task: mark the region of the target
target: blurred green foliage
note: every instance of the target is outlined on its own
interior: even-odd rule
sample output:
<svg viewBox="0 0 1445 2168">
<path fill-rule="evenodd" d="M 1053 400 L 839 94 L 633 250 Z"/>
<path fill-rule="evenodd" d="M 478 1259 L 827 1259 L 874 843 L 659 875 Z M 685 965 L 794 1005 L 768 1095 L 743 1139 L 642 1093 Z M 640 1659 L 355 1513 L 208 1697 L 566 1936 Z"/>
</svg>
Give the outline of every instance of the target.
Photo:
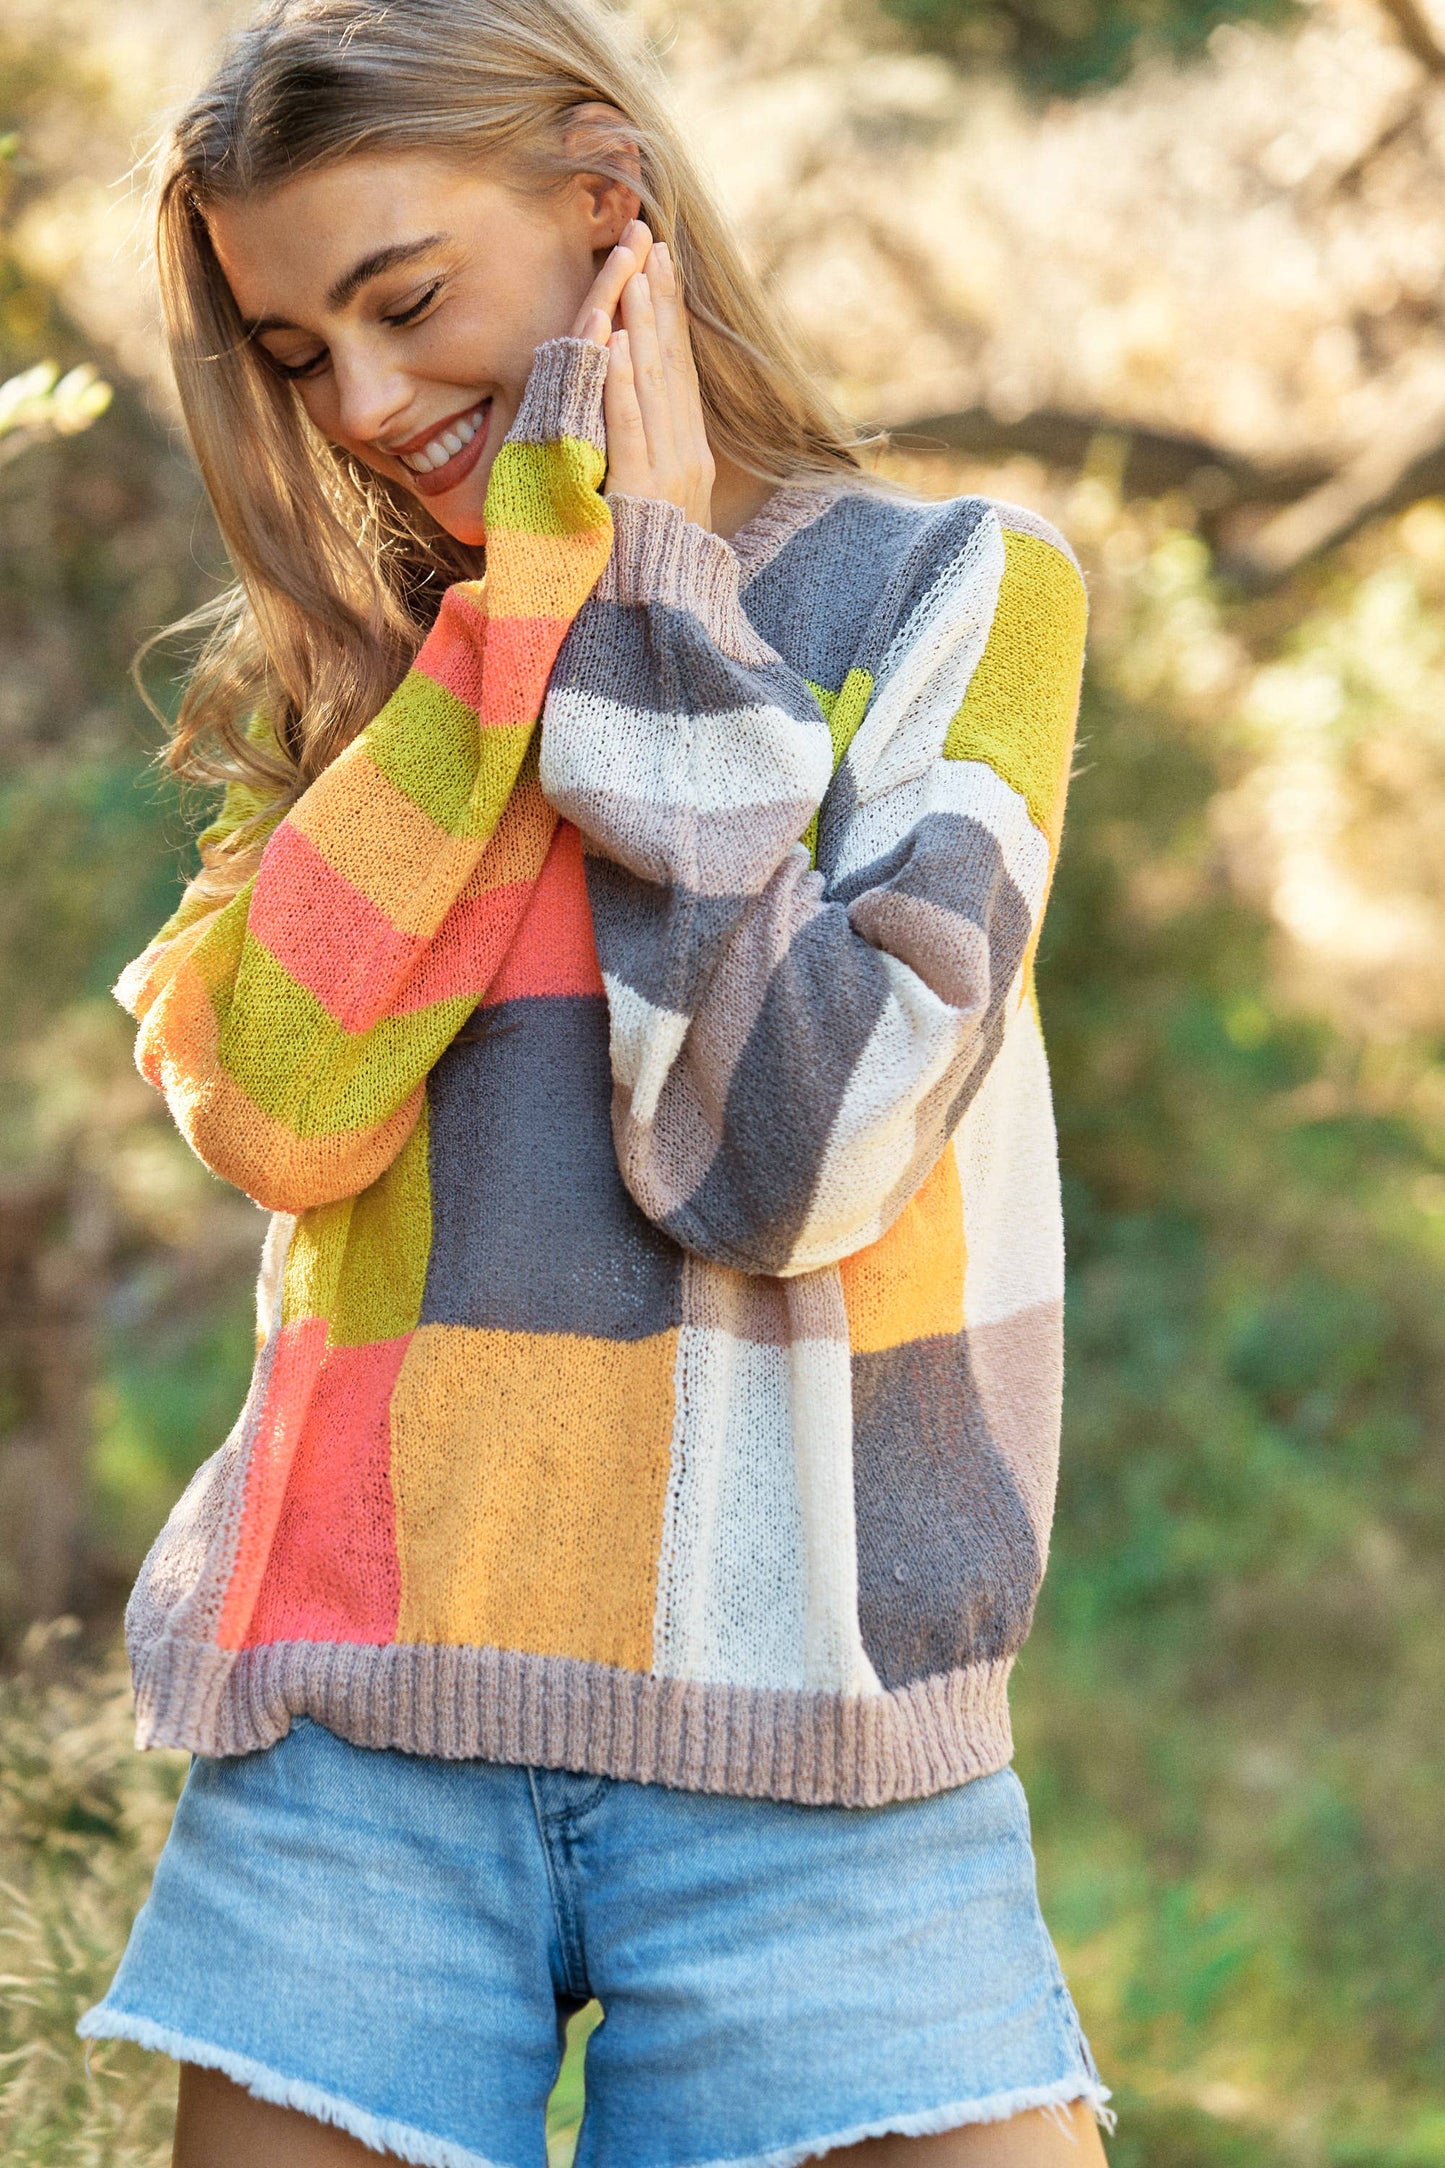
<svg viewBox="0 0 1445 2168">
<path fill-rule="evenodd" d="M 1004 66 L 1032 90 L 1069 96 L 1122 78 L 1141 51 L 1186 55 L 1202 48 L 1219 24 L 1246 18 L 1272 25 L 1286 23 L 1297 11 L 1295 0 L 880 0 L 884 11 L 922 48 L 970 66 Z"/>
<path fill-rule="evenodd" d="M 219 1442 L 242 1396 L 251 1352 L 247 1307 L 261 1222 L 189 1158 L 130 1064 L 130 1028 L 108 995 L 116 974 L 169 911 L 179 888 L 186 824 L 177 790 L 152 764 L 157 731 L 127 673 L 140 639 L 206 593 L 220 568 L 193 471 L 137 389 L 122 382 L 106 411 L 86 370 L 86 346 L 54 291 L 18 257 L 0 216 L 0 386 L 20 384 L 0 466 L 0 1003 L 0 1201 L 20 1200 L 3 1240 L 6 1292 L 20 1312 L 0 1321 L 0 1414 L 7 1434 L 32 1439 L 47 1421 L 31 1343 L 50 1326 L 25 1312 L 29 1291 L 63 1284 L 67 1364 L 96 1371 L 88 1490 L 66 1502 L 76 1530 L 69 1602 L 113 1602 L 203 1445 Z M 8 48 L 0 26 L 4 115 L 34 120 L 59 83 L 79 125 L 94 87 L 67 76 L 65 55 Z M 23 1621 L 23 1560 L 10 1555 L 26 1524 L 16 1499 L 0 1494 L 0 1639 Z M 36 178 L 21 130 L 0 174 L 0 208 L 22 207 Z M 39 1251 L 16 1251 L 26 1199 L 38 1199 Z M 74 396 L 56 407 L 54 375 L 63 369 Z"/>
<path fill-rule="evenodd" d="M 96 1393 L 94 1443 L 91 1466 L 96 1522 L 108 1545 L 130 1558 L 143 1551 L 196 1465 L 197 1440 L 220 1440 L 229 1430 L 244 1397 L 254 1355 L 254 1338 L 247 1306 L 232 1299 L 199 1309 L 165 1307 L 152 1316 L 142 1290 L 113 1305 L 102 1358 L 102 1381 Z M 127 1329 L 126 1310 L 134 1308 L 145 1328 L 139 1336 Z"/>
<path fill-rule="evenodd" d="M 1445 1778 L 1445 1672 L 1438 1626 L 1445 1531 L 1445 1234 L 1436 1193 L 1445 1143 L 1428 1094 L 1378 1089 L 1376 1047 L 1289 1000 L 1270 924 L 1226 876 L 1211 815 L 1247 757 L 1247 734 L 1222 703 L 1170 698 L 1194 647 L 1229 632 L 1270 668 L 1329 643 L 1358 696 L 1341 729 L 1383 727 L 1358 690 L 1360 657 L 1340 635 L 1373 582 L 1404 579 L 1431 616 L 1439 597 L 1386 530 L 1281 611 L 1228 603 L 1194 538 L 1120 507 L 1113 532 L 1132 545 L 1132 571 L 1094 581 L 1098 627 L 1066 839 L 1040 960 L 1040 994 L 1058 1107 L 1069 1244 L 1067 1415 L 1053 1558 L 1013 1692 L 1021 1767 L 1034 1809 L 1044 1901 L 1122 2113 L 1116 2163 L 1427 2163 L 1445 2139 L 1445 1850 L 1437 1808 Z M 1442 1049 L 1428 1042 L 1390 1055 L 1429 1082 Z"/>
</svg>

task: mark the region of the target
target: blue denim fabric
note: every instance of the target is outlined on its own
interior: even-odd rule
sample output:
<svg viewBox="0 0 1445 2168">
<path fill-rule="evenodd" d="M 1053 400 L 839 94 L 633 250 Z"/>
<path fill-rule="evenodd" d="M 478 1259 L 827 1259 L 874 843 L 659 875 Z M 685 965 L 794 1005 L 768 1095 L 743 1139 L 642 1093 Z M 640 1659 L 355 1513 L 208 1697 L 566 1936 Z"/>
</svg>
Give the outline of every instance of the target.
<svg viewBox="0 0 1445 2168">
<path fill-rule="evenodd" d="M 570 2009 L 595 1995 L 605 2018 L 590 2040 L 579 2168 L 684 2168 L 712 2162 L 779 2168 L 877 2131 L 928 2132 L 1084 2098 L 1108 2127 L 1114 2118 L 1039 1910 L 1025 1791 L 1010 1767 L 924 1800 L 860 1810 L 748 1800 L 478 1761 L 446 1761 L 353 1746 L 304 1718 L 273 1748 L 242 1757 L 194 1761 L 154 1882 L 107 1997 L 80 2021 L 84 2036 L 124 2037 L 227 2073 L 259 2095 L 336 2123 L 401 2159 L 442 2168 L 545 2168 L 544 2114 Z"/>
</svg>

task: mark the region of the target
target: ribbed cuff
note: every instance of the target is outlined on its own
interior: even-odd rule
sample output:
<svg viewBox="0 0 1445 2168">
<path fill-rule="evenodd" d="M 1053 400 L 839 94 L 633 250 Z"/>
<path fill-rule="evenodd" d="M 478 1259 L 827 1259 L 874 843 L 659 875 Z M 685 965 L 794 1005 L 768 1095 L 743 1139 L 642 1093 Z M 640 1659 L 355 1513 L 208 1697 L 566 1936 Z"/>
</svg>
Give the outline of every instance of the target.
<svg viewBox="0 0 1445 2168">
<path fill-rule="evenodd" d="M 606 498 L 613 518 L 613 547 L 596 591 L 600 597 L 624 605 L 667 606 L 691 613 L 718 647 L 739 661 L 760 663 L 776 659 L 746 617 L 740 598 L 741 564 L 728 540 L 688 519 L 682 509 L 668 501 L 614 492 Z"/>
<path fill-rule="evenodd" d="M 603 421 L 603 389 L 607 373 L 607 350 L 588 340 L 566 337 L 543 342 L 537 347 L 519 408 L 506 441 L 541 444 L 567 437 L 584 439 L 602 450 L 605 445 Z"/>
</svg>

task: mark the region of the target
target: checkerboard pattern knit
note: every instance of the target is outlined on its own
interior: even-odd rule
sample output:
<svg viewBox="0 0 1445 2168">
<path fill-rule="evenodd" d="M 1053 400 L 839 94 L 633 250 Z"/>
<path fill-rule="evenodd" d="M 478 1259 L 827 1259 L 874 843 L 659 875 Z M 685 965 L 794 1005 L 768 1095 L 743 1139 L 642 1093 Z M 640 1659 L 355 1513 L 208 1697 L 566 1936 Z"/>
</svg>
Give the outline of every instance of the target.
<svg viewBox="0 0 1445 2168">
<path fill-rule="evenodd" d="M 127 1616 L 142 1739 L 215 1755 L 263 1747 L 304 1712 L 360 1743 L 542 1763 L 692 1787 L 854 1805 L 928 1793 L 1008 1762 L 1007 1676 L 1031 1621 L 1053 1516 L 1062 1374 L 1062 1245 L 1057 1156 L 1032 964 L 1061 831 L 1084 639 L 1084 587 L 1066 544 L 1034 516 L 975 497 L 924 505 L 850 482 L 783 488 L 730 544 L 660 502 L 602 494 L 604 350 L 566 339 L 544 344 L 488 487 L 486 580 L 454 586 L 399 691 L 275 827 L 252 882 L 223 905 L 193 890 L 117 990 L 140 1024 L 138 1059 L 201 1158 L 273 1213 L 261 1271 L 256 1376 L 232 1437 L 199 1471 L 145 1564 Z M 235 793 L 216 833 L 249 809 Z"/>
</svg>

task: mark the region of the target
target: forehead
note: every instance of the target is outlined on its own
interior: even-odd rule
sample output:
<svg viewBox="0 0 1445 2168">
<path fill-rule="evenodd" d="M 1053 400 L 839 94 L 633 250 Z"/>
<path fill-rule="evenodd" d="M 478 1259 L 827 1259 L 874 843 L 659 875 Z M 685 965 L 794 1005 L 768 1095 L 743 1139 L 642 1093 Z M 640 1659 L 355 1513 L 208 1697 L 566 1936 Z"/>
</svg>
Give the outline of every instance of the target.
<svg viewBox="0 0 1445 2168">
<path fill-rule="evenodd" d="M 490 174 L 431 154 L 356 155 L 303 173 L 263 193 L 214 206 L 207 212 L 207 224 L 218 260 L 242 315 L 249 319 L 276 316 L 302 322 L 326 313 L 326 295 L 362 258 L 439 233 L 466 235 L 503 216 L 518 199 Z"/>
</svg>

